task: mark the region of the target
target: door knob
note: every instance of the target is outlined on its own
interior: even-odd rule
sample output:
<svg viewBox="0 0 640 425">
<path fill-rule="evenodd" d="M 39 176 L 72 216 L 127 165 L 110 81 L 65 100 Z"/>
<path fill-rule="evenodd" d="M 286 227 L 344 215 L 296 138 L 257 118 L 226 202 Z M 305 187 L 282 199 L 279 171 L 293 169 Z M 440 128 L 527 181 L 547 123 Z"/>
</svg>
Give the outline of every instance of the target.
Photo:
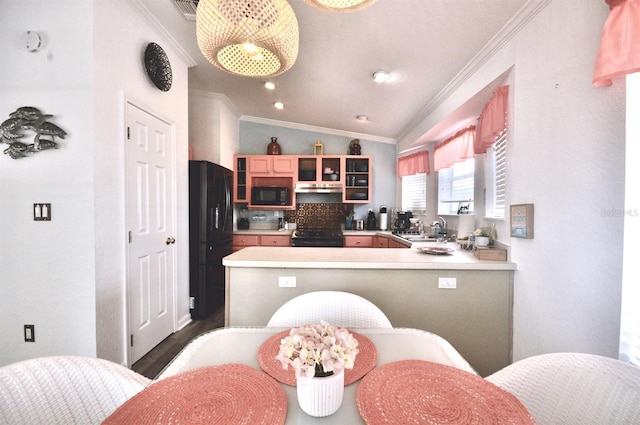
<svg viewBox="0 0 640 425">
<path fill-rule="evenodd" d="M 175 243 L 175 239 L 172 237 L 167 237 L 165 243 L 166 241 L 166 245 L 174 244 Z"/>
</svg>

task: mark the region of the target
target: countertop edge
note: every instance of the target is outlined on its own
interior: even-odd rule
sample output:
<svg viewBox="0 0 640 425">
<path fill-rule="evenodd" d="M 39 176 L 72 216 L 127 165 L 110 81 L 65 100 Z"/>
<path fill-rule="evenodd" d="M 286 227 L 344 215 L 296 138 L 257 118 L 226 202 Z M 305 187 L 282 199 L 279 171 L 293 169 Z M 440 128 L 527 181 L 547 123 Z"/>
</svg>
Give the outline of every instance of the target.
<svg viewBox="0 0 640 425">
<path fill-rule="evenodd" d="M 340 248 L 339 255 L 332 249 L 323 248 L 261 247 L 248 247 L 223 258 L 223 265 L 227 267 L 250 268 L 286 268 L 361 269 L 444 270 L 493 270 L 512 271 L 517 269 L 517 265 L 509 261 L 496 261 L 478 260 L 471 252 L 457 251 L 454 255 L 440 256 L 430 256 L 411 249 L 383 248 Z"/>
</svg>

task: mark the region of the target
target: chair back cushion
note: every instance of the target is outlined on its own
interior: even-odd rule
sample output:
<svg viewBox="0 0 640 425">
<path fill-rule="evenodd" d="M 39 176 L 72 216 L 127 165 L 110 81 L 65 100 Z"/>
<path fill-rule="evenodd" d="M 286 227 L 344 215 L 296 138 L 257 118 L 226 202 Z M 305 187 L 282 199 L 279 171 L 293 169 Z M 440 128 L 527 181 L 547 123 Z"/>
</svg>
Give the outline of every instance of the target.
<svg viewBox="0 0 640 425">
<path fill-rule="evenodd" d="M 101 359 L 75 356 L 58 356 L 32 359 L 8 365 L 0 368 L 0 424 L 24 425 L 45 424 L 49 425 L 90 424 L 99 424 L 118 407 L 149 384 L 149 379 L 118 364 Z"/>
<path fill-rule="evenodd" d="M 392 328 L 391 323 L 382 310 L 368 300 L 355 294 L 337 291 L 317 291 L 300 295 L 283 304 L 273 315 L 266 326 L 271 327 L 293 327 L 324 320 L 335 326 L 350 328 Z"/>
<path fill-rule="evenodd" d="M 486 379 L 512 393 L 522 401 L 539 425 L 632 424 L 640 424 L 640 368 L 616 359 L 596 355 L 579 353 L 553 353 L 531 357 L 518 361 L 487 377 Z"/>
</svg>

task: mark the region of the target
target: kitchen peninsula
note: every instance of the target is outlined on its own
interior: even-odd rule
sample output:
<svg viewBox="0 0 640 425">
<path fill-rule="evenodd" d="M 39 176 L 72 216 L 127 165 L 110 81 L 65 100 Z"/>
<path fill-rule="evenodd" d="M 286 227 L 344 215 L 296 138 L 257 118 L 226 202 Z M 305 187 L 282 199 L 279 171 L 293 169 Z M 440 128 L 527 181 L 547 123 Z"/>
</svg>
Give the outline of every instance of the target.
<svg viewBox="0 0 640 425">
<path fill-rule="evenodd" d="M 225 326 L 265 326 L 273 313 L 288 300 L 302 293 L 321 290 L 334 290 L 351 292 L 365 297 L 380 307 L 387 315 L 394 327 L 405 327 L 423 329 L 444 337 L 461 353 L 483 377 L 511 363 L 512 330 L 513 275 L 517 265 L 507 261 L 480 261 L 469 252 L 458 250 L 451 255 L 426 255 L 417 250 L 415 244 L 409 249 L 260 247 L 248 247 L 225 257 L 222 264 L 226 267 L 226 297 Z"/>
</svg>

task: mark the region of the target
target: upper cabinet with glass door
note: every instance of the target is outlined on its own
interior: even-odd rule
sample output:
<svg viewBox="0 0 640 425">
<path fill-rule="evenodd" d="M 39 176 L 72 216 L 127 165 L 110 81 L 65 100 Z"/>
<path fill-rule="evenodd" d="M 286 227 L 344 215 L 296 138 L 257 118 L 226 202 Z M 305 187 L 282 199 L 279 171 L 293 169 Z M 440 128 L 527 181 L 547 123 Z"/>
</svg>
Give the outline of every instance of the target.
<svg viewBox="0 0 640 425">
<path fill-rule="evenodd" d="M 298 183 L 323 183 L 328 184 L 335 183 L 337 184 L 341 182 L 343 164 L 341 156 L 315 156 L 309 155 L 307 156 L 298 156 Z"/>
<path fill-rule="evenodd" d="M 344 177 L 345 187 L 343 193 L 343 202 L 348 203 L 369 203 L 371 200 L 372 178 L 372 155 L 359 155 L 357 156 L 346 156 L 344 159 Z"/>
<path fill-rule="evenodd" d="M 235 167 L 234 190 L 234 202 L 243 203 L 248 201 L 248 189 L 249 191 L 247 172 L 247 156 L 239 156 L 237 155 L 234 157 L 235 161 Z"/>
</svg>

